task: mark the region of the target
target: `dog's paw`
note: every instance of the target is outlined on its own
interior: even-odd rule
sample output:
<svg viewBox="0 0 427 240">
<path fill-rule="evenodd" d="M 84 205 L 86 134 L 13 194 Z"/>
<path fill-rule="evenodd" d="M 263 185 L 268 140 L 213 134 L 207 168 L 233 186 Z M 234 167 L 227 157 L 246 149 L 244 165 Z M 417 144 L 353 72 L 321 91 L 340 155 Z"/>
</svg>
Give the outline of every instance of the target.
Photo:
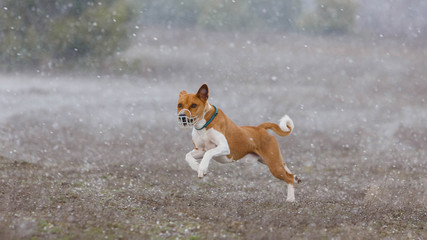
<svg viewBox="0 0 427 240">
<path fill-rule="evenodd" d="M 289 202 L 295 202 L 295 192 L 293 184 L 288 184 L 287 198 L 286 201 Z"/>
<path fill-rule="evenodd" d="M 204 167 L 199 166 L 198 173 L 198 177 L 201 178 L 202 178 L 207 175 L 207 168 L 202 168 Z"/>
</svg>

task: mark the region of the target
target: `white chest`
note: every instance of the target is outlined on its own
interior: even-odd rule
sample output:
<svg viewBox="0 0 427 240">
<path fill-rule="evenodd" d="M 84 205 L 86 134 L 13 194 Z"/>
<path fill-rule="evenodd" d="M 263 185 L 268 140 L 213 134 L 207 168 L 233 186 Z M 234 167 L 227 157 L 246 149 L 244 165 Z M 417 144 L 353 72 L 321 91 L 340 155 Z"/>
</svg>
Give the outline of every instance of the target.
<svg viewBox="0 0 427 240">
<path fill-rule="evenodd" d="M 216 147 L 218 145 L 215 140 L 214 136 L 214 132 L 215 130 L 211 128 L 212 129 L 207 130 L 203 129 L 204 130 L 197 130 L 193 129 L 192 135 L 192 139 L 195 145 L 199 150 L 206 151 Z"/>
</svg>

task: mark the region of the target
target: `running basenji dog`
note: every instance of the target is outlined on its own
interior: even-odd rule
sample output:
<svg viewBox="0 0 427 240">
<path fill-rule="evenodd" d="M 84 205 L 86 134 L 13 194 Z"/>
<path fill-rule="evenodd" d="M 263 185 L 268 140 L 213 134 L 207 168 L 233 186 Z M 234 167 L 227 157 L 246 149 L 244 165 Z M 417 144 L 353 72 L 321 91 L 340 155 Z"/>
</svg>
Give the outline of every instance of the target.
<svg viewBox="0 0 427 240">
<path fill-rule="evenodd" d="M 249 161 L 258 161 L 268 166 L 273 176 L 288 183 L 287 201 L 295 202 L 294 183 L 300 181 L 284 164 L 277 140 L 266 131 L 269 129 L 280 136 L 286 136 L 290 134 L 294 127 L 293 121 L 286 115 L 280 119 L 279 125 L 274 123 L 263 123 L 257 126 L 238 126 L 232 121 L 217 107 L 208 103 L 209 92 L 207 84 L 203 84 L 200 88 L 197 93 L 188 93 L 185 91 L 180 91 L 177 108 L 178 120 L 178 125 L 184 128 L 193 128 L 192 134 L 192 138 L 194 149 L 186 154 L 185 159 L 193 170 L 197 171 L 199 178 L 203 178 L 207 173 L 209 164 L 212 158 L 221 163 L 230 163 L 242 159 Z"/>
</svg>

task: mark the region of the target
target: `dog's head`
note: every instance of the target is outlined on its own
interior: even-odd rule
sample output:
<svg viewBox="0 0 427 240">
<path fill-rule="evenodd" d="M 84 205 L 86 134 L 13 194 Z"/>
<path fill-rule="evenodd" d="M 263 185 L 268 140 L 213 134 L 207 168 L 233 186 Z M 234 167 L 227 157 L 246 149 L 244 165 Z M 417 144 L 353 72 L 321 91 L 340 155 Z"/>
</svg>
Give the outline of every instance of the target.
<svg viewBox="0 0 427 240">
<path fill-rule="evenodd" d="M 177 107 L 178 120 L 178 124 L 180 127 L 187 128 L 193 127 L 196 123 L 204 117 L 205 109 L 207 103 L 209 90 L 207 85 L 203 84 L 199 89 L 197 93 L 188 93 L 184 90 L 179 93 L 179 97 Z"/>
</svg>

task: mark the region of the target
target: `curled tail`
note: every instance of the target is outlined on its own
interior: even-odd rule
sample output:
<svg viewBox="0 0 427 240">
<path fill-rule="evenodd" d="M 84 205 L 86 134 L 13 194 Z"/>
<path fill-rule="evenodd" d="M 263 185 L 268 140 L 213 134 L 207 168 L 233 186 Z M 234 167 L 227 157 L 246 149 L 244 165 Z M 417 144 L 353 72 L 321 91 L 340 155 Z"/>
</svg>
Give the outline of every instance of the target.
<svg viewBox="0 0 427 240">
<path fill-rule="evenodd" d="M 267 130 L 270 129 L 274 131 L 277 135 L 282 136 L 288 136 L 292 131 L 294 127 L 293 121 L 291 119 L 288 115 L 284 115 L 280 120 L 278 125 L 274 123 L 268 123 L 270 122 L 259 124 L 261 125 L 257 126 L 263 128 Z"/>
</svg>

